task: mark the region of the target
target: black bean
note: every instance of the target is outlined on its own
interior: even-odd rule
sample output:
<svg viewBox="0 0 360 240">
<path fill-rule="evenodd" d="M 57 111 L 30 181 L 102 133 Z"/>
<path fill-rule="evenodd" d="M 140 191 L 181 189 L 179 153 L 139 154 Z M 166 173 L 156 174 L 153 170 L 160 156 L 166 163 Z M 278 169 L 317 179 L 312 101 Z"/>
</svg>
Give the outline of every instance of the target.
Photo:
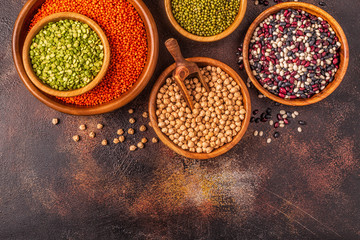
<svg viewBox="0 0 360 240">
<path fill-rule="evenodd" d="M 260 110 L 257 109 L 253 110 L 253 115 L 256 115 L 259 111 Z"/>
<path fill-rule="evenodd" d="M 322 6 L 326 6 L 326 3 L 324 2 L 319 2 L 319 5 Z"/>
<path fill-rule="evenodd" d="M 255 121 L 255 117 L 251 117 L 250 122 L 254 122 Z"/>
<path fill-rule="evenodd" d="M 280 133 L 278 132 L 276 132 L 273 134 L 274 138 L 278 138 L 280 135 Z"/>
<path fill-rule="evenodd" d="M 272 110 L 271 108 L 267 108 L 266 111 L 267 114 L 271 114 Z"/>
<path fill-rule="evenodd" d="M 260 122 L 260 118 L 256 118 L 255 121 L 255 123 L 259 123 Z"/>
<path fill-rule="evenodd" d="M 267 114 L 263 112 L 260 116 L 261 119 L 264 119 L 266 115 Z"/>
<path fill-rule="evenodd" d="M 306 122 L 302 120 L 300 120 L 297 122 L 301 125 L 306 125 Z"/>
</svg>

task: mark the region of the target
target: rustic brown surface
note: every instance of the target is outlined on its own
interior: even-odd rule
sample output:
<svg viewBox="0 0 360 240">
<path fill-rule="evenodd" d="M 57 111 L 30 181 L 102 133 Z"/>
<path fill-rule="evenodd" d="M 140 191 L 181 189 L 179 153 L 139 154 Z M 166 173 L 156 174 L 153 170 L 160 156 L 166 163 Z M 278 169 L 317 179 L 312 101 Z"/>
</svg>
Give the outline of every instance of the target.
<svg viewBox="0 0 360 240">
<path fill-rule="evenodd" d="M 348 39 L 350 48 L 350 59 L 348 71 L 343 81 L 333 94 L 319 103 L 304 107 L 275 107 L 269 99 L 257 99 L 255 89 L 250 89 L 252 107 L 263 110 L 270 105 L 275 110 L 297 110 L 301 113 L 299 118 L 308 122 L 301 134 L 296 131 L 297 125 L 293 122 L 286 128 L 280 129 L 281 137 L 266 145 L 266 138 L 255 137 L 251 134 L 255 129 L 264 130 L 267 137 L 275 131 L 267 124 L 252 124 L 239 144 L 223 156 L 210 160 L 192 160 L 181 157 L 162 144 L 149 142 L 144 149 L 129 153 L 129 145 L 139 142 L 143 135 L 150 139 L 155 135 L 151 128 L 144 133 L 137 132 L 132 136 L 126 136 L 127 143 L 112 144 L 117 128 L 130 128 L 128 109 L 135 108 L 136 128 L 150 120 L 141 118 L 141 113 L 146 110 L 151 88 L 157 78 L 165 68 L 174 62 L 164 47 L 160 47 L 160 58 L 154 75 L 145 90 L 132 102 L 120 110 L 99 116 L 83 117 L 72 116 L 60 113 L 46 106 L 31 95 L 21 81 L 14 67 L 11 52 L 11 33 L 16 17 L 25 1 L 15 0 L 0 0 L 0 130 L 2 137 L 0 144 L 0 239 L 221 239 L 360 239 L 359 184 L 359 123 L 360 113 L 359 87 L 360 63 L 359 1 L 326 1 L 325 9 L 340 23 Z M 170 37 L 177 37 L 185 57 L 205 56 L 217 59 L 231 66 L 245 79 L 245 74 L 237 69 L 235 51 L 242 40 L 250 23 L 267 7 L 254 5 L 249 1 L 247 13 L 240 27 L 229 37 L 218 42 L 208 43 L 193 42 L 181 36 L 168 22 L 162 0 L 146 0 L 147 4 L 154 16 L 158 26 L 161 44 Z M 78 133 L 82 139 L 76 144 L 70 137 Z M 50 120 L 56 116 L 60 119 L 59 125 L 53 126 Z M 84 132 L 78 130 L 79 124 L 86 124 L 89 128 Z M 85 137 L 92 129 L 97 135 L 95 139 Z M 99 144 L 104 137 L 111 143 L 106 147 Z M 104 123 L 102 131 L 96 129 L 96 123 Z M 318 1 L 310 0 L 306 2 L 318 4 Z"/>
</svg>

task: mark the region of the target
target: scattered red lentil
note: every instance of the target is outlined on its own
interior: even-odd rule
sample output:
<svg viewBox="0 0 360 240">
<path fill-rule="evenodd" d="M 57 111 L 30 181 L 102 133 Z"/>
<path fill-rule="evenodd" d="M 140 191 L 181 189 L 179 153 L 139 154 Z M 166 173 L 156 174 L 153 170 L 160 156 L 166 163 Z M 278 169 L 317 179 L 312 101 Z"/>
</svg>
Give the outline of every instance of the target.
<svg viewBox="0 0 360 240">
<path fill-rule="evenodd" d="M 117 98 L 130 89 L 137 80 L 145 66 L 147 54 L 147 38 L 144 23 L 134 6 L 125 0 L 45 0 L 38 12 L 33 19 L 30 28 L 43 18 L 54 13 L 61 12 L 74 12 L 82 14 L 96 21 L 105 33 L 110 44 L 111 52 L 111 62 L 107 73 L 99 85 L 92 90 L 79 96 L 67 98 L 59 98 L 60 101 L 70 104 L 86 106 L 92 106 L 105 103 Z"/>
</svg>

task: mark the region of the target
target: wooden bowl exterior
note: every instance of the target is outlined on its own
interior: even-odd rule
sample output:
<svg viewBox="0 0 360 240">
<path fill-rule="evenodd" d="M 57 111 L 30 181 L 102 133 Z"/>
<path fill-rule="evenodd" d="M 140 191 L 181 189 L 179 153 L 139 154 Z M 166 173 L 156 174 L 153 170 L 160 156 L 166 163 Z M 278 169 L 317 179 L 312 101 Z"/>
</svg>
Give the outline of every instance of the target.
<svg viewBox="0 0 360 240">
<path fill-rule="evenodd" d="M 243 55 L 245 69 L 250 79 L 257 89 L 264 95 L 272 100 L 285 105 L 298 106 L 303 106 L 312 104 L 321 101 L 331 94 L 339 85 L 344 77 L 348 66 L 349 58 L 349 46 L 345 35 L 341 27 L 333 17 L 322 9 L 311 4 L 300 2 L 288 2 L 282 3 L 273 6 L 261 13 L 254 21 L 249 28 L 244 40 Z M 342 45 L 340 49 L 340 63 L 339 68 L 334 77 L 334 80 L 326 86 L 324 90 L 307 99 L 289 99 L 289 100 L 281 98 L 269 92 L 265 89 L 262 86 L 257 80 L 253 74 L 249 64 L 248 53 L 251 39 L 257 26 L 270 15 L 276 13 L 282 9 L 289 9 L 287 8 L 300 9 L 309 13 L 322 18 L 328 22 L 334 30 Z"/>
<path fill-rule="evenodd" d="M 226 144 L 210 153 L 193 153 L 182 149 L 172 142 L 166 135 L 162 133 L 157 123 L 156 108 L 156 100 L 157 94 L 159 90 L 163 85 L 168 77 L 171 77 L 171 75 L 176 66 L 175 63 L 170 66 L 160 75 L 153 88 L 150 96 L 149 105 L 149 112 L 150 120 L 154 130 L 162 142 L 174 151 L 179 154 L 186 157 L 194 159 L 207 159 L 216 157 L 221 155 L 225 153 L 235 146 L 241 139 L 245 133 L 247 129 L 250 122 L 251 112 L 251 106 L 250 97 L 249 93 L 245 84 L 238 74 L 231 68 L 227 65 L 221 62 L 214 59 L 203 57 L 196 57 L 185 59 L 196 63 L 201 67 L 208 66 L 208 65 L 212 66 L 219 67 L 228 74 L 238 83 L 241 88 L 241 92 L 243 97 L 243 103 L 245 108 L 247 112 L 243 121 L 240 132 L 235 136 L 231 142 Z"/>
<path fill-rule="evenodd" d="M 159 42 L 156 24 L 150 12 L 144 3 L 140 0 L 128 0 L 136 9 L 144 22 L 147 35 L 148 51 L 146 64 L 141 74 L 136 82 L 131 89 L 120 97 L 104 104 L 93 106 L 80 106 L 72 105 L 60 102 L 55 98 L 43 92 L 34 85 L 26 74 L 22 58 L 23 44 L 28 31 L 31 20 L 34 16 L 38 8 L 43 4 L 45 0 L 29 0 L 23 7 L 15 23 L 12 38 L 12 52 L 15 66 L 20 77 L 23 82 L 28 89 L 35 97 L 48 106 L 58 111 L 75 115 L 93 115 L 105 113 L 113 111 L 125 105 L 134 99 L 145 87 L 151 78 L 157 64 L 159 48 Z"/>
<path fill-rule="evenodd" d="M 28 34 L 25 40 L 22 53 L 22 57 L 25 70 L 29 78 L 36 87 L 47 94 L 59 97 L 71 97 L 75 96 L 80 95 L 92 89 L 99 84 L 102 79 L 105 75 L 109 65 L 110 61 L 110 46 L 106 36 L 104 32 L 96 22 L 89 18 L 83 15 L 77 13 L 69 12 L 62 12 L 60 13 L 56 13 L 48 16 L 39 21 L 31 30 Z M 56 22 L 65 19 L 69 19 L 79 21 L 88 24 L 97 34 L 101 40 L 104 47 L 104 56 L 103 63 L 102 67 L 100 71 L 96 76 L 89 84 L 82 88 L 74 90 L 64 91 L 57 90 L 52 88 L 46 84 L 43 83 L 35 74 L 32 67 L 29 54 L 30 47 L 32 43 L 32 39 L 37 35 L 39 31 L 43 29 L 48 23 L 52 22 Z"/>
<path fill-rule="evenodd" d="M 190 33 L 180 26 L 174 17 L 172 13 L 171 4 L 171 0 L 164 0 L 165 7 L 166 13 L 170 22 L 175 29 L 182 35 L 185 37 L 195 41 L 202 42 L 212 42 L 217 41 L 226 37 L 232 33 L 240 24 L 246 12 L 247 4 L 247 0 L 240 0 L 240 4 L 239 11 L 234 21 L 226 30 L 219 34 L 213 36 L 205 37 L 200 36 L 196 35 Z"/>
</svg>

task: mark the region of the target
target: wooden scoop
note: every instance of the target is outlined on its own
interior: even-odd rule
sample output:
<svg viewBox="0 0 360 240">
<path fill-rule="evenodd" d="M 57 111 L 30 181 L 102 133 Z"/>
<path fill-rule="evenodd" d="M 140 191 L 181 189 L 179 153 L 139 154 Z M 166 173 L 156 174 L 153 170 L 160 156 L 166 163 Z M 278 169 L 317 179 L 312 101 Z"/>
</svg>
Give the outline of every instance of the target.
<svg viewBox="0 0 360 240">
<path fill-rule="evenodd" d="M 190 107 L 191 111 L 194 109 L 194 106 L 189 93 L 184 83 L 185 79 L 191 75 L 197 74 L 200 81 L 207 91 L 210 92 L 209 86 L 207 84 L 204 80 L 196 63 L 185 60 L 181 53 L 180 48 L 176 39 L 170 37 L 165 43 L 166 47 L 173 57 L 176 63 L 176 67 L 172 74 L 177 84 L 180 88 L 183 96 L 188 106 Z"/>
</svg>

